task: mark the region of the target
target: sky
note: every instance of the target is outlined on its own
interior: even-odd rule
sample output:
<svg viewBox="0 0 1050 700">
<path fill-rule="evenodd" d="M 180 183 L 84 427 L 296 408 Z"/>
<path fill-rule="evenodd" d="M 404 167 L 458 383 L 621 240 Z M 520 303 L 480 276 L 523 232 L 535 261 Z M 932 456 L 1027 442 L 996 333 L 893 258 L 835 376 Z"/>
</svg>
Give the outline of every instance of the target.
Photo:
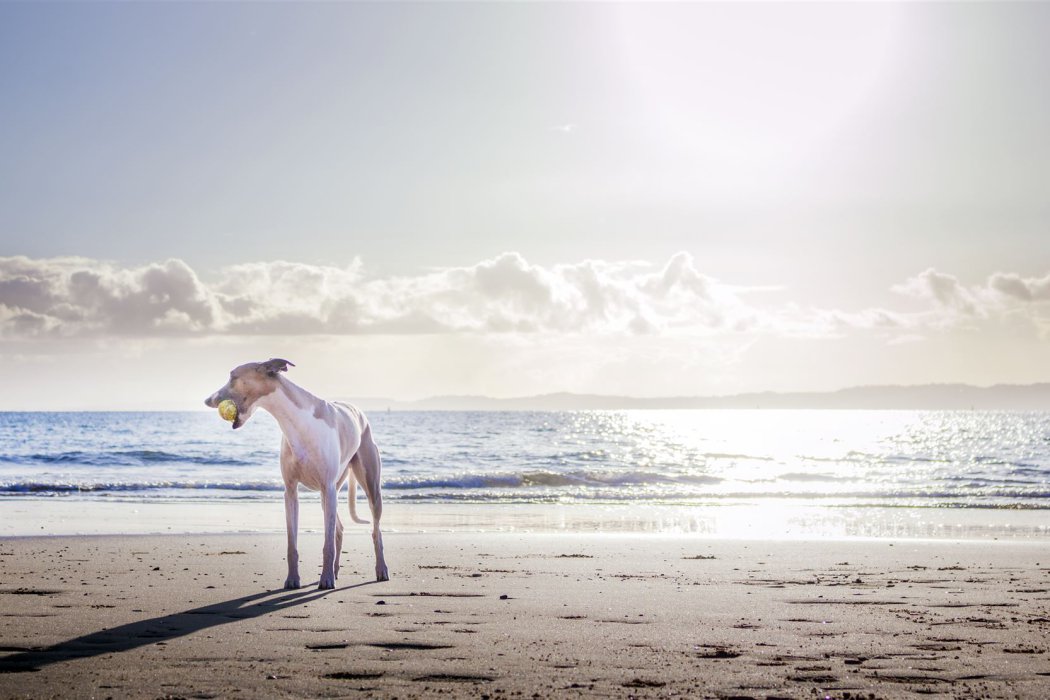
<svg viewBox="0 0 1050 700">
<path fill-rule="evenodd" d="M 644 396 L 728 394 L 751 391 L 820 391 L 867 384 L 1050 382 L 1050 90 L 1050 3 L 426 3 L 0 3 L 0 362 L 4 368 L 0 409 L 195 409 L 239 363 L 278 355 L 297 364 L 290 378 L 324 396 L 412 398 L 453 394 L 513 396 L 563 391 Z"/>
</svg>

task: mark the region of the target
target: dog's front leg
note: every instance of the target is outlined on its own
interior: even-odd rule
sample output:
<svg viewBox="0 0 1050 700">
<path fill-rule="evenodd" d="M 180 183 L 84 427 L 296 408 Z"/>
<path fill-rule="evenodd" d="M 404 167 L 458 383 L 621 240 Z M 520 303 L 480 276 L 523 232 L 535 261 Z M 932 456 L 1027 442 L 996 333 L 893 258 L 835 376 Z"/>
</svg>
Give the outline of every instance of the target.
<svg viewBox="0 0 1050 700">
<path fill-rule="evenodd" d="M 322 570 L 318 588 L 323 589 L 334 589 L 336 577 L 335 569 L 337 552 L 336 551 L 337 525 L 337 494 L 334 485 L 328 485 L 322 495 L 325 530 Z"/>
<path fill-rule="evenodd" d="M 286 484 L 285 493 L 286 526 L 287 530 L 287 555 L 288 575 L 284 585 L 284 589 L 296 589 L 300 588 L 299 563 L 299 557 L 297 547 L 297 535 L 299 511 L 297 484 Z"/>
</svg>

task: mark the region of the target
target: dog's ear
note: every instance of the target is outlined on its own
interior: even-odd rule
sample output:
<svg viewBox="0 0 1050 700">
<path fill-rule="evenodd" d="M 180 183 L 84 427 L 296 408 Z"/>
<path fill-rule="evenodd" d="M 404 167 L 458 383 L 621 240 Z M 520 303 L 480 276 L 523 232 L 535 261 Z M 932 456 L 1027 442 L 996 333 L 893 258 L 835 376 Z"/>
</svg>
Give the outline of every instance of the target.
<svg viewBox="0 0 1050 700">
<path fill-rule="evenodd" d="M 289 361 L 277 358 L 272 358 L 259 365 L 258 370 L 270 377 L 276 377 L 279 372 L 286 372 L 289 366 L 296 366 Z"/>
</svg>

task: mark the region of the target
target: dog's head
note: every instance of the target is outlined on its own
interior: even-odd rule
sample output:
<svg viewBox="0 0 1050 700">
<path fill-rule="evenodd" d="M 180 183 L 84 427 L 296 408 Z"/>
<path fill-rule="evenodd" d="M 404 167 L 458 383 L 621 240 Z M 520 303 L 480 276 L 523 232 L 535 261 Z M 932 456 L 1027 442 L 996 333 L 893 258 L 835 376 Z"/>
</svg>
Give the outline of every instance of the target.
<svg viewBox="0 0 1050 700">
<path fill-rule="evenodd" d="M 295 364 L 283 359 L 274 358 L 263 362 L 252 362 L 241 365 L 231 370 L 229 382 L 205 400 L 207 406 L 215 408 L 224 400 L 231 400 L 237 405 L 237 416 L 232 425 L 233 430 L 239 428 L 251 418 L 259 399 L 275 391 L 279 385 L 278 374 L 285 371 Z"/>
</svg>

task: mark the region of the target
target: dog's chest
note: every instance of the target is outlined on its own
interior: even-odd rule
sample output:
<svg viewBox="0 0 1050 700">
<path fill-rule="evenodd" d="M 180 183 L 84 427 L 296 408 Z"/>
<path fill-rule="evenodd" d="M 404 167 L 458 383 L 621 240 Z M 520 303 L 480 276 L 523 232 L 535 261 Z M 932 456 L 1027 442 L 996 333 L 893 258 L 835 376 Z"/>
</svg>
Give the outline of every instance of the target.
<svg viewBox="0 0 1050 700">
<path fill-rule="evenodd" d="M 305 482 L 312 481 L 309 477 L 315 474 L 327 478 L 329 469 L 341 467 L 349 461 L 360 445 L 361 431 L 354 421 L 336 411 L 319 416 L 314 412 L 299 410 L 293 414 L 295 419 L 289 426 L 282 425 L 285 445 L 282 450 L 282 465 L 287 475 L 296 477 Z"/>
<path fill-rule="evenodd" d="M 337 459 L 338 445 L 337 441 L 333 440 L 334 433 L 323 421 L 316 418 L 303 410 L 291 426 L 282 426 L 285 441 L 287 446 L 285 457 L 296 464 L 307 465 Z"/>
</svg>

